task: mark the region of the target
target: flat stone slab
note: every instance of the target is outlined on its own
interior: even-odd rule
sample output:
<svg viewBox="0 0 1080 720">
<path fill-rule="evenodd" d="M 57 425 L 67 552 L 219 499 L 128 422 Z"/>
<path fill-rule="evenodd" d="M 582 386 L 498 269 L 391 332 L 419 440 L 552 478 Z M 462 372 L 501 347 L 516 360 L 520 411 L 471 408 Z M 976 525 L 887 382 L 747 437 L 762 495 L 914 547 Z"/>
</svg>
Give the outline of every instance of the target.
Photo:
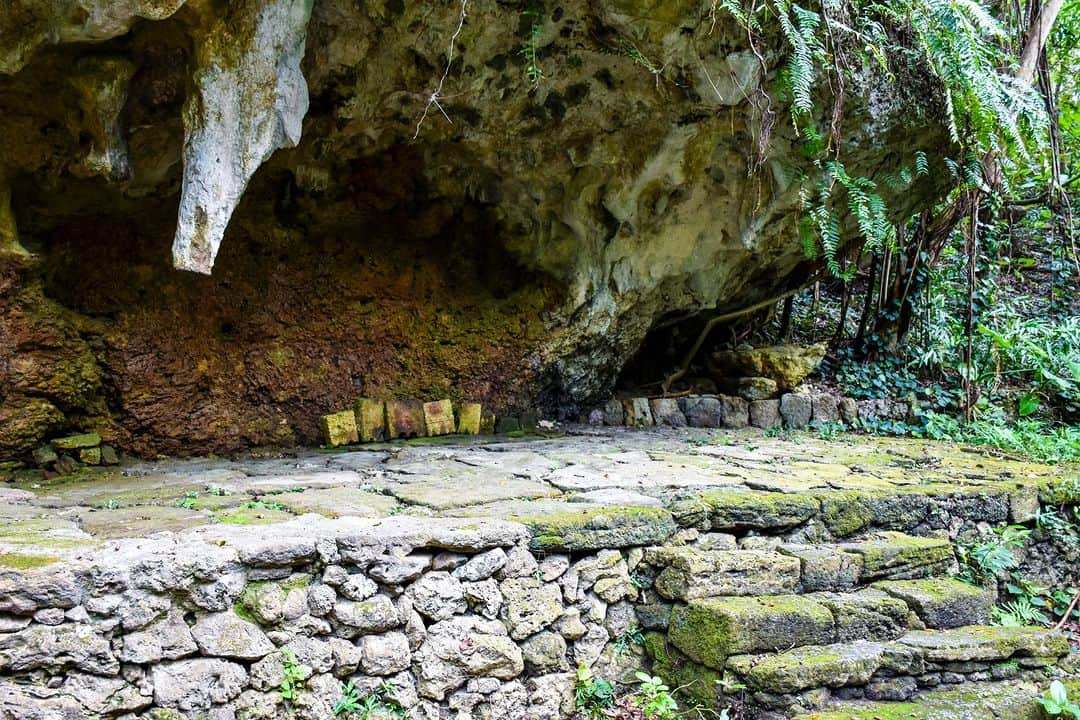
<svg viewBox="0 0 1080 720">
<path fill-rule="evenodd" d="M 145 537 L 160 532 L 176 531 L 203 525 L 211 521 L 210 515 L 205 512 L 170 506 L 135 506 L 126 508 L 86 510 L 76 513 L 80 527 L 91 536 L 102 539 L 129 538 Z"/>
<path fill-rule="evenodd" d="M 905 602 L 929 629 L 947 629 L 972 625 L 984 625 L 989 624 L 995 596 L 990 590 L 949 578 L 934 578 L 924 580 L 902 581 L 888 581 L 876 583 L 875 587 Z"/>
<path fill-rule="evenodd" d="M 862 579 L 866 581 L 881 579 L 915 579 L 946 573 L 955 561 L 952 545 L 948 541 L 935 538 L 916 537 L 897 532 L 881 532 L 859 541 L 837 545 L 841 550 L 859 555 L 863 558 Z"/>
<path fill-rule="evenodd" d="M 305 490 L 301 492 L 295 491 L 266 496 L 266 499 L 280 505 L 289 512 L 298 515 L 313 513 L 333 518 L 346 516 L 367 517 L 379 517 L 395 511 L 399 506 L 398 500 L 391 496 L 354 487 L 328 487 Z"/>
<path fill-rule="evenodd" d="M 650 507 L 613 507 L 557 500 L 507 501 L 458 510 L 459 514 L 477 517 L 504 517 L 529 527 L 532 538 L 529 546 L 534 550 L 545 552 L 567 552 L 654 545 L 662 543 L 675 532 L 676 526 L 671 513 L 666 510 Z"/>
<path fill-rule="evenodd" d="M 662 547 L 646 549 L 646 559 L 651 565 L 664 567 L 653 584 L 659 594 L 668 599 L 686 601 L 709 597 L 749 595 L 776 595 L 794 593 L 799 585 L 801 572 L 800 561 L 796 558 L 771 551 L 739 550 L 724 550 L 702 551 L 686 547 Z"/>
<path fill-rule="evenodd" d="M 966 683 L 956 688 L 921 693 L 916 702 L 880 702 L 856 701 L 837 703 L 825 711 L 798 715 L 792 720 L 890 720 L 894 719 L 915 720 L 1013 720 L 1042 717 L 1041 712 L 1034 699 L 1046 690 L 1035 683 L 997 682 Z M 1080 684 L 1074 683 L 1070 695 L 1080 690 Z"/>
<path fill-rule="evenodd" d="M 728 658 L 727 669 L 739 675 L 750 690 L 777 693 L 792 693 L 815 687 L 840 687 L 850 685 L 864 685 L 882 665 L 886 649 L 885 645 L 874 642 L 858 641 L 832 645 L 799 647 L 783 653 L 767 655 L 739 655 Z"/>
<path fill-rule="evenodd" d="M 1003 661 L 1015 656 L 1028 657 L 1062 657 L 1069 653 L 1069 639 L 1064 634 L 1038 628 L 1020 627 L 972 626 L 942 631 L 915 631 L 907 634 L 898 641 L 904 645 L 921 651 L 927 660 L 934 662 Z"/>
<path fill-rule="evenodd" d="M 441 510 L 451 508 L 495 502 L 501 500 L 557 497 L 561 492 L 547 483 L 515 477 L 491 477 L 491 472 L 481 468 L 474 468 L 462 465 L 459 473 L 449 477 L 427 476 L 422 479 L 410 479 L 406 482 L 390 482 L 384 487 L 404 504 L 417 505 Z"/>
</svg>

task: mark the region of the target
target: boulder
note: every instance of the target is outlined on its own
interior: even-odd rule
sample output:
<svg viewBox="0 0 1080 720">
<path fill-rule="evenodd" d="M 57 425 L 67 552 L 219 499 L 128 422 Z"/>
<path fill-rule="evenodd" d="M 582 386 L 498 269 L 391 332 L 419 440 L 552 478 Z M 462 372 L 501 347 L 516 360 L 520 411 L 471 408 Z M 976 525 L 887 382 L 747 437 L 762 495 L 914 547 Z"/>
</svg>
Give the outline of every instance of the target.
<svg viewBox="0 0 1080 720">
<path fill-rule="evenodd" d="M 721 382 L 731 378 L 762 377 L 774 380 L 780 390 L 791 390 L 798 386 L 810 373 L 814 371 L 824 358 L 827 348 L 825 342 L 808 347 L 793 345 L 781 345 L 758 348 L 747 348 L 717 351 L 709 359 L 710 372 Z"/>
</svg>

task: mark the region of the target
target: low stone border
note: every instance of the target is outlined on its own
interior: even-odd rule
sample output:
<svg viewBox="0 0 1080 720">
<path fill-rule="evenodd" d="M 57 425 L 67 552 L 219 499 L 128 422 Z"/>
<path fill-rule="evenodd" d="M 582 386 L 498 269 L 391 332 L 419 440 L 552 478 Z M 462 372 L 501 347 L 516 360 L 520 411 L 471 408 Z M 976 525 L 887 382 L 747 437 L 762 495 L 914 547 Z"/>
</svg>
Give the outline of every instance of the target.
<svg viewBox="0 0 1080 720">
<path fill-rule="evenodd" d="M 659 398 L 637 397 L 610 400 L 604 407 L 595 409 L 588 414 L 587 422 L 594 426 L 652 427 L 657 426 L 737 429 L 746 427 L 804 429 L 812 423 L 843 423 L 853 427 L 860 419 L 907 421 L 911 419 L 912 408 L 908 403 L 882 399 L 859 400 L 827 393 L 790 392 L 778 398 L 751 400 L 736 396 L 716 395 L 695 395 L 676 398 Z"/>
</svg>

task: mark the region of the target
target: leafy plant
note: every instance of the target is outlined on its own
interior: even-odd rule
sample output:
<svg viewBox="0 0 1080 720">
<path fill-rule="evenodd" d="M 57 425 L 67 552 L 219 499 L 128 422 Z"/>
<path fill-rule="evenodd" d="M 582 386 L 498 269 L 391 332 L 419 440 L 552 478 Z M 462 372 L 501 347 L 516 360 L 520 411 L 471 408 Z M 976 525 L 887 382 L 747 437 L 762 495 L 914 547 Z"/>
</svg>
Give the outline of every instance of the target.
<svg viewBox="0 0 1080 720">
<path fill-rule="evenodd" d="M 575 678 L 575 708 L 587 717 L 596 720 L 603 717 L 606 710 L 614 705 L 615 699 L 615 690 L 613 684 L 603 678 L 594 676 L 592 670 L 583 664 L 578 666 Z"/>
<path fill-rule="evenodd" d="M 530 83 L 534 86 L 538 85 L 546 76 L 539 63 L 539 41 L 542 30 L 541 22 L 542 18 L 542 10 L 536 6 L 525 10 L 522 14 L 531 20 L 529 30 L 520 52 L 525 62 L 525 74 Z"/>
<path fill-rule="evenodd" d="M 1034 605 L 1030 599 L 1022 596 L 1013 601 L 1008 601 L 993 609 L 993 617 L 995 624 L 1007 627 L 1016 627 L 1030 625 L 1048 625 L 1049 619 L 1045 613 Z"/>
<path fill-rule="evenodd" d="M 626 630 L 615 640 L 614 647 L 617 656 L 621 656 L 634 645 L 639 646 L 644 646 L 644 636 L 641 629 L 637 627 L 633 627 Z"/>
<path fill-rule="evenodd" d="M 310 671 L 304 666 L 299 664 L 295 654 L 290 648 L 282 648 L 280 652 L 284 658 L 283 665 L 284 676 L 279 688 L 280 697 L 287 702 L 291 703 L 296 701 L 298 692 L 303 688 Z"/>
<path fill-rule="evenodd" d="M 1013 551 L 1022 547 L 1032 531 L 1021 526 L 1014 525 L 994 529 L 988 538 L 969 543 L 958 543 L 957 551 L 961 566 L 959 577 L 964 580 L 973 584 L 978 584 L 1003 577 L 1006 572 L 1015 568 L 1019 563 Z"/>
<path fill-rule="evenodd" d="M 643 672 L 638 672 L 634 674 L 640 682 L 638 703 L 647 719 L 667 720 L 675 717 L 678 707 L 669 687 L 663 681 L 660 677 L 652 676 Z"/>
<path fill-rule="evenodd" d="M 384 682 L 373 692 L 366 696 L 362 696 L 351 680 L 341 685 L 342 697 L 334 707 L 333 711 L 335 716 L 343 715 L 355 718 L 355 720 L 368 720 L 388 716 L 407 718 L 407 712 L 390 698 L 396 691 L 396 687 L 388 682 Z"/>
<path fill-rule="evenodd" d="M 1054 679 L 1045 694 L 1035 699 L 1042 706 L 1048 716 L 1055 717 L 1070 717 L 1080 720 L 1080 707 L 1070 699 L 1067 687 L 1059 680 Z"/>
</svg>

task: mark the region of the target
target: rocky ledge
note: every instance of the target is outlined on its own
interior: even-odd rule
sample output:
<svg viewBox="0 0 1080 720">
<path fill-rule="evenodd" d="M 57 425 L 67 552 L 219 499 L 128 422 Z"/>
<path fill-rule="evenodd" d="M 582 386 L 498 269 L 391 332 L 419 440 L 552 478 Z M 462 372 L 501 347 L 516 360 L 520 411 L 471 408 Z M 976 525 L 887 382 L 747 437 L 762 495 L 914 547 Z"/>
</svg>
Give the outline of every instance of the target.
<svg viewBox="0 0 1080 720">
<path fill-rule="evenodd" d="M 952 540 L 985 524 L 1028 522 L 1070 468 L 1050 468 L 979 458 L 951 446 L 894 441 L 851 450 L 851 462 L 824 463 L 810 435 L 791 443 L 753 433 L 584 431 L 584 435 L 499 443 L 431 441 L 290 458 L 176 462 L 126 467 L 126 476 L 6 489 L 0 541 L 0 718 L 119 718 L 130 719 L 330 718 L 344 696 L 373 697 L 416 718 L 567 718 L 573 711 L 574 667 L 582 665 L 626 688 L 643 667 L 684 688 L 684 696 L 717 709 L 737 701 L 764 718 L 890 717 L 887 712 L 955 703 L 957 685 L 977 694 L 970 720 L 1007 705 L 1031 709 L 1031 701 L 1003 691 L 1068 673 L 1076 663 L 1066 636 L 1044 629 L 989 626 L 995 591 L 948 578 L 957 566 Z M 1049 538 L 1031 538 L 1052 568 L 1025 568 L 1040 578 L 1075 566 Z M 173 511 L 186 519 L 172 532 L 152 532 Z"/>
</svg>

